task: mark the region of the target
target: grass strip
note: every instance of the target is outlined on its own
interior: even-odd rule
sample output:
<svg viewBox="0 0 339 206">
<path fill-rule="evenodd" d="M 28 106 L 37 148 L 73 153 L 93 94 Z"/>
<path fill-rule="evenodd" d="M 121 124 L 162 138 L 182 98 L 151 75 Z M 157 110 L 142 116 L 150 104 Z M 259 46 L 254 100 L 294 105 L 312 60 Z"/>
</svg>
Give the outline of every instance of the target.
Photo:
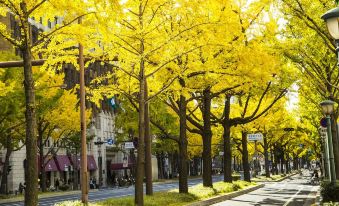
<svg viewBox="0 0 339 206">
<path fill-rule="evenodd" d="M 157 206 L 161 205 L 172 206 L 181 206 L 186 205 L 193 202 L 203 200 L 215 196 L 225 194 L 239 190 L 247 187 L 256 185 L 256 183 L 251 183 L 243 181 L 236 181 L 232 183 L 219 182 L 213 183 L 213 188 L 209 187 L 205 187 L 201 184 L 196 185 L 189 188 L 189 194 L 180 194 L 177 189 L 172 190 L 165 192 L 157 192 L 152 196 L 144 196 L 144 206 Z M 90 206 L 134 206 L 134 199 L 133 195 L 128 197 L 113 198 L 100 202 L 87 204 Z M 54 205 L 56 206 L 82 206 L 82 203 L 79 201 L 69 201 L 61 203 Z"/>
</svg>

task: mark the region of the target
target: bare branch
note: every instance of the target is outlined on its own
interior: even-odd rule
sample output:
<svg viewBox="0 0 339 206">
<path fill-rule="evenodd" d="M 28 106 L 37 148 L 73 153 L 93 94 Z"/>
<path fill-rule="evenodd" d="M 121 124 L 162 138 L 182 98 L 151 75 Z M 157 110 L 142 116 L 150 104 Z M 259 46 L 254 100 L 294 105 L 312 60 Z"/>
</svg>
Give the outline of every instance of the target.
<svg viewBox="0 0 339 206">
<path fill-rule="evenodd" d="M 193 48 L 183 53 L 177 55 L 173 58 L 168 60 L 168 61 L 165 62 L 153 71 L 150 73 L 146 75 L 146 79 L 147 78 L 153 75 L 165 66 L 176 59 L 180 56 L 190 53 L 197 49 L 202 47 L 203 46 L 199 46 L 194 48 Z"/>
<path fill-rule="evenodd" d="M 153 95 L 149 97 L 146 101 L 146 103 L 148 102 L 155 97 L 163 92 L 171 85 L 172 85 L 172 83 L 179 77 L 177 76 L 173 78 L 171 79 L 173 80 L 171 80 L 166 84 L 157 92 Z"/>
<path fill-rule="evenodd" d="M 127 41 L 118 35 L 116 34 L 113 35 L 115 36 L 125 43 L 126 44 L 136 52 L 136 53 L 133 54 L 139 55 L 139 50 L 137 49 Z"/>
<path fill-rule="evenodd" d="M 48 0 L 41 0 L 41 1 L 28 11 L 27 10 L 27 14 L 28 16 L 38 8 L 44 3 Z"/>
</svg>

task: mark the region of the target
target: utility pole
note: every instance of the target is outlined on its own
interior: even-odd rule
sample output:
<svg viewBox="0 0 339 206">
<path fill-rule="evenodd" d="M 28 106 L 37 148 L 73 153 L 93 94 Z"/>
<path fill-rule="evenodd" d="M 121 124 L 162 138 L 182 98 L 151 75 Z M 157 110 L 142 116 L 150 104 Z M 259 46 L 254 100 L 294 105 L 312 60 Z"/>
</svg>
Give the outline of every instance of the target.
<svg viewBox="0 0 339 206">
<path fill-rule="evenodd" d="M 82 199 L 82 203 L 87 204 L 88 202 L 88 182 L 87 163 L 87 149 L 86 130 L 86 126 L 85 105 L 85 85 L 84 70 L 84 66 L 83 47 L 81 43 L 79 43 L 79 52 L 80 82 L 80 108 L 81 130 L 81 183 Z M 80 17 L 78 22 L 80 25 L 82 21 Z"/>
</svg>

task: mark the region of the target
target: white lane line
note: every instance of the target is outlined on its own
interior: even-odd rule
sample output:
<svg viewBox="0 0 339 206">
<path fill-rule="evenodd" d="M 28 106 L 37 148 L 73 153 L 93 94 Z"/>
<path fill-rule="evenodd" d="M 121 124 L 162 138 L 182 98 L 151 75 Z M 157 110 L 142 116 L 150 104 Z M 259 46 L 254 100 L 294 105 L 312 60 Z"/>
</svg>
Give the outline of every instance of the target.
<svg viewBox="0 0 339 206">
<path fill-rule="evenodd" d="M 298 192 L 293 195 L 283 206 L 287 206 L 300 192 L 303 188 L 302 186 L 298 191 Z"/>
<path fill-rule="evenodd" d="M 311 190 L 307 197 L 303 206 L 311 205 L 311 204 L 315 202 L 316 197 L 316 193 L 319 188 L 318 186 L 313 186 L 311 189 Z"/>
</svg>

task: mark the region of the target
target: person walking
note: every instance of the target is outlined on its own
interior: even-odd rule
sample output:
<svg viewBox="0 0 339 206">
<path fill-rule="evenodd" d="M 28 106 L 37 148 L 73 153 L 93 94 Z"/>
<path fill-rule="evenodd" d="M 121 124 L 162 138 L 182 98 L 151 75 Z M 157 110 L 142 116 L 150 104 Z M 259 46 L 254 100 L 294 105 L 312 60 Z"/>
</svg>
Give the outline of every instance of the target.
<svg viewBox="0 0 339 206">
<path fill-rule="evenodd" d="M 55 189 L 58 191 L 60 183 L 59 182 L 58 177 L 55 182 Z"/>
<path fill-rule="evenodd" d="M 24 187 L 22 183 L 20 181 L 19 188 L 19 193 L 22 194 L 24 189 Z"/>
</svg>

